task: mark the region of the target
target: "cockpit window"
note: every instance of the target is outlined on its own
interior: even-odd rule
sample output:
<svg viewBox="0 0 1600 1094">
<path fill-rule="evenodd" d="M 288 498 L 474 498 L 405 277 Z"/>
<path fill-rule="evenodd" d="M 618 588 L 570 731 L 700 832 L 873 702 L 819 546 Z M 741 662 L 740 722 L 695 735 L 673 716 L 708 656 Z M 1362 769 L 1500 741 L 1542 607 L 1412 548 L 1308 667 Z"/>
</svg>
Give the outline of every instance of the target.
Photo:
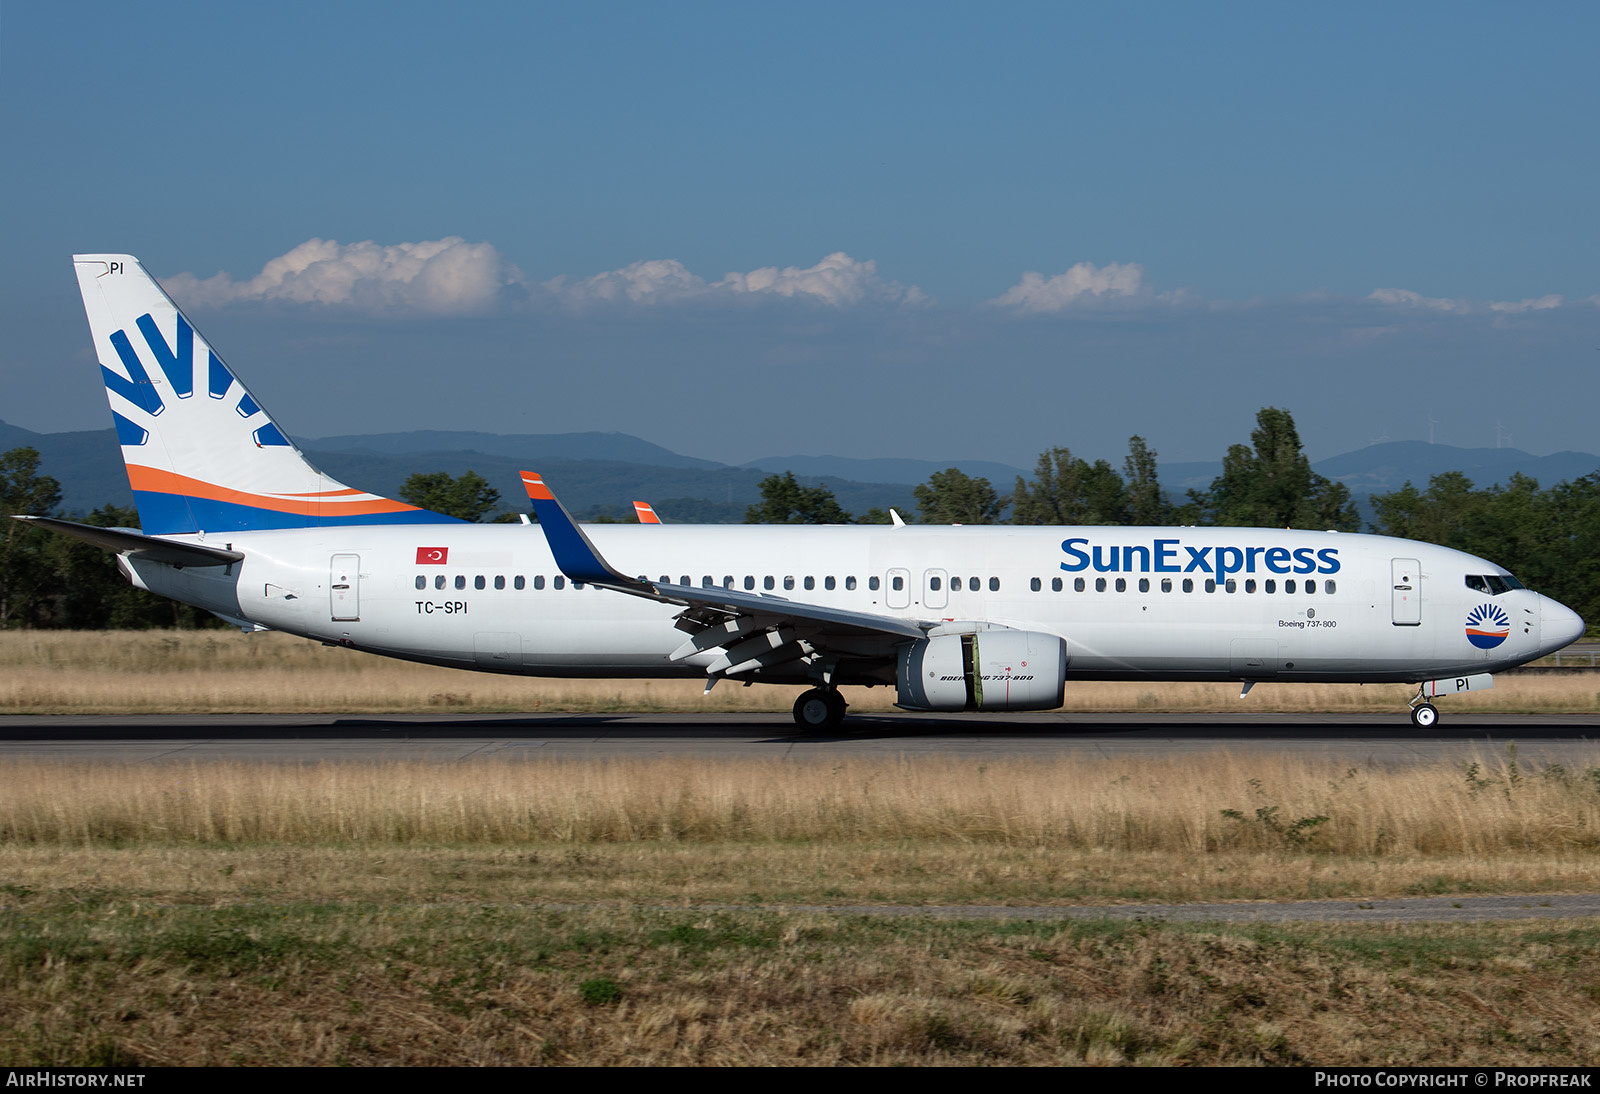
<svg viewBox="0 0 1600 1094">
<path fill-rule="evenodd" d="M 1489 575 L 1465 575 L 1465 583 L 1467 588 L 1494 596 L 1516 589 L 1526 588 L 1523 584 L 1510 574 L 1499 575 L 1491 574 Z"/>
</svg>

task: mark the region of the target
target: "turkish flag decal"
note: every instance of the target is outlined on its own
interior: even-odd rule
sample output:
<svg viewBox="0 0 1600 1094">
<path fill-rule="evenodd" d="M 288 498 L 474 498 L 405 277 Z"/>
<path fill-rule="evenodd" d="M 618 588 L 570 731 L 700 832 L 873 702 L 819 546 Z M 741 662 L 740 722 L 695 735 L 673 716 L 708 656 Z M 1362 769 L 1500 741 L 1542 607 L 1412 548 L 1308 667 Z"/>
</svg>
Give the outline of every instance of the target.
<svg viewBox="0 0 1600 1094">
<path fill-rule="evenodd" d="M 416 554 L 416 565 L 443 565 L 447 563 L 448 548 L 438 547 L 418 547 Z"/>
</svg>

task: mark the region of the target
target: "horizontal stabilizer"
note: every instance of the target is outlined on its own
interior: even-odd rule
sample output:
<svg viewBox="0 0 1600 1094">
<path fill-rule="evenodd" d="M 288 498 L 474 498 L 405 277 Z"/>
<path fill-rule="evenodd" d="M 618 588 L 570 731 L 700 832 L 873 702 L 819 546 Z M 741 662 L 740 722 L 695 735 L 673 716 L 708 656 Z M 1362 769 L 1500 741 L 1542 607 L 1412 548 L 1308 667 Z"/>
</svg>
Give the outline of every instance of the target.
<svg viewBox="0 0 1600 1094">
<path fill-rule="evenodd" d="M 241 552 L 162 539 L 126 529 L 105 528 L 55 518 L 14 515 L 13 519 L 87 542 L 106 550 L 177 566 L 224 566 L 240 561 L 245 557 Z"/>
</svg>

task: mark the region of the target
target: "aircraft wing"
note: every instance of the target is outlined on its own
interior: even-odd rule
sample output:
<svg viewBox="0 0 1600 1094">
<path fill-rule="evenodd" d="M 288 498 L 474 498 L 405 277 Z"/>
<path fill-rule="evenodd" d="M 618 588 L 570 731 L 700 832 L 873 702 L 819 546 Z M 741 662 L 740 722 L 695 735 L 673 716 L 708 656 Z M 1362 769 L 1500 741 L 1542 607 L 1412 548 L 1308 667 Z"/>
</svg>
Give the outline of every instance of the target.
<svg viewBox="0 0 1600 1094">
<path fill-rule="evenodd" d="M 662 582 L 622 574 L 608 563 L 537 474 L 522 471 L 523 482 L 559 568 L 571 580 L 684 607 L 674 623 L 691 637 L 671 655 L 676 660 L 718 648 L 724 651 L 706 670 L 712 678 L 766 668 L 790 667 L 787 662 L 803 660 L 817 665 L 819 674 L 826 680 L 840 658 L 878 658 L 891 654 L 894 645 L 925 637 L 925 629 L 912 620 L 791 601 L 782 597 L 722 587 L 701 587 Z"/>
<path fill-rule="evenodd" d="M 225 566 L 245 558 L 241 552 L 157 538 L 127 529 L 106 528 L 55 518 L 18 515 L 13 519 L 81 540 L 120 554 L 128 554 L 176 566 Z"/>
</svg>

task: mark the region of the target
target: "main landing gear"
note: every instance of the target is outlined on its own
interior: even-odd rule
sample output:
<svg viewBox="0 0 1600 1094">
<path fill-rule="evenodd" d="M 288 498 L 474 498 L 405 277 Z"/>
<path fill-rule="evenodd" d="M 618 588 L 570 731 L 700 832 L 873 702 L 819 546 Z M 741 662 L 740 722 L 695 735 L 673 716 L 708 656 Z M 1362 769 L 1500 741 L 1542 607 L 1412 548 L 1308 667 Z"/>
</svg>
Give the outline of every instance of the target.
<svg viewBox="0 0 1600 1094">
<path fill-rule="evenodd" d="M 813 688 L 801 694 L 792 709 L 795 721 L 802 732 L 823 732 L 835 729 L 842 723 L 847 711 L 847 704 L 836 688 Z"/>
</svg>

